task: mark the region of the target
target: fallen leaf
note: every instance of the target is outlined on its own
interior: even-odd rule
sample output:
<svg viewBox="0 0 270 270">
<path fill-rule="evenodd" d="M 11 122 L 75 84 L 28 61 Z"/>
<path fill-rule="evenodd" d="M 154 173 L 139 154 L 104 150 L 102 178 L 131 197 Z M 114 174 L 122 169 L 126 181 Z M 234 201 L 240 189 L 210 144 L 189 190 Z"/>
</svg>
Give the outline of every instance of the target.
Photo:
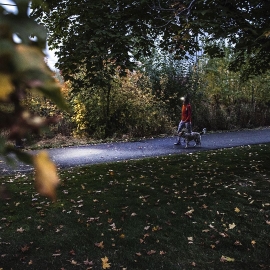
<svg viewBox="0 0 270 270">
<path fill-rule="evenodd" d="M 268 225 L 270 225 L 270 221 L 267 220 L 266 223 Z"/>
<path fill-rule="evenodd" d="M 108 258 L 106 256 L 103 258 L 101 258 L 102 263 L 102 267 L 103 269 L 107 269 L 111 267 L 110 264 L 109 262 L 108 264 Z"/>
<path fill-rule="evenodd" d="M 61 255 L 61 253 L 56 253 L 51 256 L 56 257 L 62 256 Z"/>
<path fill-rule="evenodd" d="M 151 255 L 156 253 L 156 251 L 155 250 L 151 250 L 147 252 L 147 255 Z"/>
<path fill-rule="evenodd" d="M 236 207 L 234 210 L 237 214 L 238 213 L 240 212 L 240 209 Z"/>
<path fill-rule="evenodd" d="M 24 252 L 28 251 L 30 247 L 26 245 L 20 249 L 22 250 L 20 251 Z"/>
<path fill-rule="evenodd" d="M 21 227 L 17 229 L 17 232 L 22 233 L 25 231 L 22 227 Z"/>
<path fill-rule="evenodd" d="M 71 264 L 73 265 L 77 265 L 77 262 L 75 260 L 71 260 Z"/>
<path fill-rule="evenodd" d="M 253 246 L 257 243 L 256 242 L 255 240 L 252 240 L 251 243 Z"/>
<path fill-rule="evenodd" d="M 218 232 L 220 233 L 218 234 L 225 238 L 228 237 L 228 234 L 222 232 Z"/>
<path fill-rule="evenodd" d="M 70 250 L 72 251 L 69 251 L 69 254 L 73 256 L 76 254 L 74 250 Z"/>
<path fill-rule="evenodd" d="M 235 260 L 236 259 L 225 256 L 222 255 L 220 259 L 221 262 L 234 262 Z"/>
<path fill-rule="evenodd" d="M 88 260 L 84 261 L 84 265 L 91 266 L 93 266 L 93 261 L 89 261 L 87 257 L 87 259 Z"/>
<path fill-rule="evenodd" d="M 192 244 L 193 244 L 193 237 L 187 237 L 187 238 L 189 242 L 187 243 Z"/>
<path fill-rule="evenodd" d="M 229 229 L 232 229 L 236 227 L 235 223 L 231 223 L 233 224 L 229 224 Z"/>
<path fill-rule="evenodd" d="M 188 211 L 184 214 L 190 217 L 192 217 L 192 213 L 194 212 L 194 209 L 192 209 Z"/>
<path fill-rule="evenodd" d="M 154 226 L 152 229 L 152 231 L 158 231 L 162 229 L 162 228 L 158 226 Z"/>
<path fill-rule="evenodd" d="M 98 243 L 95 243 L 95 246 L 99 248 L 103 249 L 104 247 L 103 241 L 102 241 Z"/>
<path fill-rule="evenodd" d="M 234 245 L 238 246 L 242 245 L 240 241 L 236 240 L 234 244 Z"/>
</svg>

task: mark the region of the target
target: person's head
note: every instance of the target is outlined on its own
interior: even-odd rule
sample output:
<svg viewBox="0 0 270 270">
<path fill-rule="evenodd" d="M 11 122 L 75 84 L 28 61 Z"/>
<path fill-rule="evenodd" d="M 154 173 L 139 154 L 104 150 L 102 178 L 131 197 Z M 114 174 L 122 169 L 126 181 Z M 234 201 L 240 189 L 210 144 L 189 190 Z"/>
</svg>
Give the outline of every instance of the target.
<svg viewBox="0 0 270 270">
<path fill-rule="evenodd" d="M 183 100 L 183 104 L 189 104 L 190 100 L 189 102 L 189 97 L 190 96 L 186 95 L 182 98 L 180 99 Z"/>
</svg>

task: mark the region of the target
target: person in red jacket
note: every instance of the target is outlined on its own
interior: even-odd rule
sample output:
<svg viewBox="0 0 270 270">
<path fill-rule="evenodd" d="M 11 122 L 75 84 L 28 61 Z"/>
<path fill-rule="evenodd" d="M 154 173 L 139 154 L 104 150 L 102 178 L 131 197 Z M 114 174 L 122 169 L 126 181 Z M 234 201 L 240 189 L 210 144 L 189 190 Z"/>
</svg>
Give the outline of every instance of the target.
<svg viewBox="0 0 270 270">
<path fill-rule="evenodd" d="M 191 119 L 192 112 L 191 110 L 191 106 L 189 101 L 189 97 L 186 95 L 183 99 L 182 97 L 183 102 L 182 109 L 181 119 L 179 124 L 178 127 L 177 133 L 179 134 L 183 128 L 186 128 L 189 134 L 190 133 L 192 132 Z M 181 137 L 178 137 L 178 141 L 174 144 L 177 145 L 181 145 L 180 138 Z"/>
</svg>

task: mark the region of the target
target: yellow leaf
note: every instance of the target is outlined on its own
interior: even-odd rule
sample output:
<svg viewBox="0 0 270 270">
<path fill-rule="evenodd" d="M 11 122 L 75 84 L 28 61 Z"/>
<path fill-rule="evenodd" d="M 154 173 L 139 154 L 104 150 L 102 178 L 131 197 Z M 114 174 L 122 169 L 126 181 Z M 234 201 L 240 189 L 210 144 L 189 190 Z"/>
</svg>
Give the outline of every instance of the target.
<svg viewBox="0 0 270 270">
<path fill-rule="evenodd" d="M 236 259 L 225 256 L 222 255 L 222 257 L 220 259 L 221 262 L 234 262 L 235 260 Z"/>
<path fill-rule="evenodd" d="M 255 245 L 256 243 L 255 239 L 254 241 L 253 239 L 251 242 L 252 245 Z"/>
<path fill-rule="evenodd" d="M 232 229 L 236 227 L 235 223 L 231 223 L 233 224 L 229 224 L 229 229 Z"/>
<path fill-rule="evenodd" d="M 110 264 L 109 262 L 108 264 L 108 258 L 106 256 L 103 258 L 101 258 L 102 262 L 102 267 L 103 269 L 107 269 L 111 267 Z"/>
<path fill-rule="evenodd" d="M 55 164 L 51 161 L 47 152 L 46 151 L 42 151 L 35 156 L 34 157 L 34 166 L 36 171 L 35 178 L 35 182 L 36 188 L 39 193 L 44 196 L 46 196 L 54 200 L 56 199 L 56 188 L 59 183 L 59 179 L 57 174 L 57 170 Z"/>
<path fill-rule="evenodd" d="M 234 210 L 237 214 L 238 213 L 240 212 L 240 209 L 236 207 Z"/>
<path fill-rule="evenodd" d="M 0 73 L 0 100 L 7 100 L 9 95 L 13 90 L 13 86 L 11 82 L 10 76 L 9 76 L 5 74 Z"/>
</svg>

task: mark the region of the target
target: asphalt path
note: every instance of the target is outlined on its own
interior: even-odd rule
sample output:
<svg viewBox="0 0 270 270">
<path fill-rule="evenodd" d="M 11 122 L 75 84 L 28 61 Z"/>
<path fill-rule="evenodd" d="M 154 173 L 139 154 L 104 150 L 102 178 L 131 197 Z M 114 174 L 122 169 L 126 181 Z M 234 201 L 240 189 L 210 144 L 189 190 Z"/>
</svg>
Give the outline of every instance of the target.
<svg viewBox="0 0 270 270">
<path fill-rule="evenodd" d="M 229 148 L 247 145 L 261 144 L 270 143 L 270 127 L 266 128 L 231 132 L 209 133 L 202 135 L 202 145 L 200 146 L 193 147 L 193 142 L 190 143 L 191 146 L 186 149 L 184 145 L 174 145 L 178 137 L 168 137 L 162 138 L 144 139 L 133 142 L 123 142 L 105 143 L 93 145 L 74 146 L 72 147 L 47 149 L 50 157 L 59 168 L 66 168 L 86 165 L 91 164 L 117 162 L 125 160 L 131 160 L 140 159 L 148 157 L 154 157 L 178 154 L 185 154 L 200 151 L 212 150 L 225 148 Z M 34 168 L 30 166 L 17 161 L 16 166 L 10 166 L 0 157 L 0 169 L 1 175 L 21 173 L 30 171 Z M 34 154 L 39 151 L 28 151 Z"/>
</svg>

